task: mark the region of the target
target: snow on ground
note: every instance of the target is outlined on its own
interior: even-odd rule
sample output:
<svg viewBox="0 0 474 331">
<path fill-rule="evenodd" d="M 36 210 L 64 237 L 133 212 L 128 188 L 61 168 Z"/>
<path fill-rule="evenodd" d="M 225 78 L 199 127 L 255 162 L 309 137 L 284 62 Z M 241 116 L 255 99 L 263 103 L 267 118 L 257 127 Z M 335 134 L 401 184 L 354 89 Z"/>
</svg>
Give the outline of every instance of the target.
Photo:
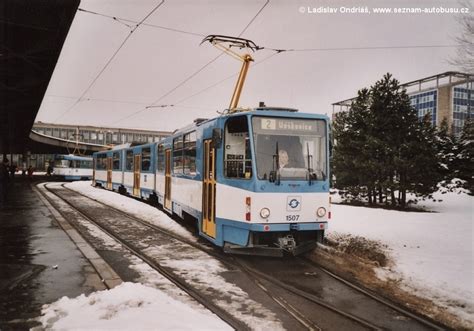
<svg viewBox="0 0 474 331">
<path fill-rule="evenodd" d="M 155 207 L 148 205 L 125 196 L 102 189 L 94 188 L 91 185 L 91 181 L 77 181 L 65 185 L 69 188 L 84 194 L 93 199 L 106 203 L 111 206 L 138 217 L 155 225 L 173 232 L 183 237 L 193 240 L 195 239 L 193 235 L 189 233 L 189 231 Z"/>
<path fill-rule="evenodd" d="M 137 257 L 133 255 L 121 245 L 94 224 L 83 218 L 79 217 L 77 220 L 95 239 L 100 241 L 103 249 L 108 249 L 120 252 L 130 261 L 129 267 L 134 270 L 139 274 L 138 282 L 146 286 L 150 286 L 163 291 L 168 295 L 175 299 L 206 313 L 211 314 L 207 309 L 190 297 L 170 281 Z M 69 206 L 60 200 L 56 200 L 56 206 L 61 210 L 66 207 L 66 210 L 70 210 Z M 48 187 L 60 187 L 63 183 L 48 183 Z M 54 199 L 54 195 L 46 192 L 47 195 Z M 41 186 L 44 184 L 40 184 L 37 186 Z"/>
<path fill-rule="evenodd" d="M 170 258 L 176 251 L 181 254 L 185 251 L 184 247 L 168 245 L 161 245 L 157 247 L 151 246 L 144 250 L 144 253 L 156 260 L 162 265 L 172 268 L 188 283 L 204 292 L 220 293 L 218 297 L 225 298 L 224 301 L 214 300 L 215 304 L 223 308 L 255 330 L 283 330 L 283 326 L 276 315 L 257 302 L 249 298 L 248 294 L 233 283 L 229 283 L 222 275 L 230 271 L 218 261 L 203 252 L 192 250 L 189 256 L 178 260 Z M 187 238 L 194 238 L 190 233 L 161 211 L 142 202 L 106 190 L 93 188 L 90 181 L 74 182 L 66 185 L 67 187 L 82 193 L 89 197 L 105 203 L 157 225 L 172 231 Z M 140 282 L 164 290 L 176 299 L 176 293 L 172 292 L 169 286 L 163 286 L 163 280 L 156 276 L 150 267 L 137 259 L 130 266 L 141 274 Z M 116 244 L 93 225 L 87 225 L 88 231 L 102 241 L 105 246 L 112 247 Z M 201 330 L 208 329 L 203 325 L 197 324 Z M 55 323 L 54 328 L 60 328 Z"/>
<path fill-rule="evenodd" d="M 159 290 L 136 283 L 123 283 L 113 289 L 93 293 L 88 296 L 82 295 L 73 299 L 64 297 L 54 303 L 44 306 L 40 320 L 46 329 L 53 328 L 59 330 L 73 329 L 78 330 L 188 330 L 197 330 L 196 326 L 203 330 L 231 330 L 232 328 L 215 316 L 204 314 L 172 298 Z"/>
<path fill-rule="evenodd" d="M 399 280 L 401 286 L 419 296 L 430 299 L 467 321 L 474 324 L 474 307 L 473 224 L 473 206 L 474 198 L 465 194 L 450 193 L 435 193 L 434 198 L 442 202 L 423 201 L 417 204 L 430 212 L 406 212 L 339 205 L 332 205 L 332 218 L 329 225 L 328 236 L 335 238 L 342 234 L 362 237 L 382 243 L 394 264 L 377 270 L 378 277 Z M 167 216 L 155 208 L 126 197 L 103 190 L 93 189 L 90 181 L 70 183 L 68 187 L 149 221 L 183 236 L 192 237 L 189 232 Z"/>
<path fill-rule="evenodd" d="M 473 207 L 474 197 L 453 192 L 444 194 L 438 192 L 434 194 L 434 199 L 443 201 L 437 202 L 426 200 L 418 203 L 418 206 L 433 212 L 405 212 L 332 204 L 332 218 L 329 224 L 328 237 L 335 238 L 342 234 L 347 234 L 377 241 L 387 246 L 387 252 L 395 265 L 377 269 L 378 277 L 400 280 L 405 289 L 417 295 L 432 300 L 470 323 L 474 323 L 474 305 L 473 224 Z"/>
</svg>

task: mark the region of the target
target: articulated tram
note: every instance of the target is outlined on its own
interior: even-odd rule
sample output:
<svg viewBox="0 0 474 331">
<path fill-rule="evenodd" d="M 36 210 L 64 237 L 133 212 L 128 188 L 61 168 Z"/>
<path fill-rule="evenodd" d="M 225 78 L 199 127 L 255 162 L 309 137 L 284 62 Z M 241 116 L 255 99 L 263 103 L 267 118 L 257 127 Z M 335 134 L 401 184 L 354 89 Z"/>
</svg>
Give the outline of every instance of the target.
<svg viewBox="0 0 474 331">
<path fill-rule="evenodd" d="M 116 191 L 156 203 L 167 212 L 182 218 L 191 218 L 195 220 L 200 235 L 228 252 L 246 254 L 281 255 L 286 251 L 296 255 L 315 247 L 317 242 L 321 242 L 330 217 L 329 186 L 329 118 L 323 115 L 300 113 L 293 109 L 262 107 L 243 112 L 234 112 L 209 120 L 197 120 L 194 124 L 180 130 L 160 142 L 128 147 L 122 147 L 94 154 L 93 185 Z"/>
</svg>

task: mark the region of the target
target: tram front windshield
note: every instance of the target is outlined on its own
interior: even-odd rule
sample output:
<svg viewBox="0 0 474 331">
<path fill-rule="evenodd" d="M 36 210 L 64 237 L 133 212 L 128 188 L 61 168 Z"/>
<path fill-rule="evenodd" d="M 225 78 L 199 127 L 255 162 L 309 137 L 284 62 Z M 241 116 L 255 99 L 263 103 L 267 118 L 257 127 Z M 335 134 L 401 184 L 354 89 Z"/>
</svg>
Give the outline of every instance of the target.
<svg viewBox="0 0 474 331">
<path fill-rule="evenodd" d="M 259 179 L 270 179 L 276 175 L 282 180 L 326 180 L 327 169 L 326 154 L 326 130 L 325 121 L 313 119 L 301 119 L 255 116 L 252 120 L 253 137 L 256 156 L 256 160 L 257 174 Z"/>
</svg>

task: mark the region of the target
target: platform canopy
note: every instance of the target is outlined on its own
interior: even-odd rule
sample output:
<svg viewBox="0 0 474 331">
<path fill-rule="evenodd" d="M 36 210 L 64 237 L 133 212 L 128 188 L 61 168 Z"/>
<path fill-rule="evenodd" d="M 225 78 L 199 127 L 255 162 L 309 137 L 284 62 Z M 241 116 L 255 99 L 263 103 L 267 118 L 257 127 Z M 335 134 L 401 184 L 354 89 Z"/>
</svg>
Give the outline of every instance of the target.
<svg viewBox="0 0 474 331">
<path fill-rule="evenodd" d="M 33 145 L 29 137 L 30 131 L 40 106 L 75 14 L 81 0 L 0 0 L 0 153 L 23 153 Z"/>
</svg>

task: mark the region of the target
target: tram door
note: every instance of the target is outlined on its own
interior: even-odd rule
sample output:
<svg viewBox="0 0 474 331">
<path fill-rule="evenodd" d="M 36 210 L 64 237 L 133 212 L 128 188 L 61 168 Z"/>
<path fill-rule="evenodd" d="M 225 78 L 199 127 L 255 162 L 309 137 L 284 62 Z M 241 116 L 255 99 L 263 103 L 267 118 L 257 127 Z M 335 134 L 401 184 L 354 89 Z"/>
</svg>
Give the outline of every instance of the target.
<svg viewBox="0 0 474 331">
<path fill-rule="evenodd" d="M 107 189 L 112 189 L 112 158 L 110 157 L 108 157 L 106 162 L 107 168 Z"/>
<path fill-rule="evenodd" d="M 202 197 L 203 205 L 202 212 L 203 216 L 202 225 L 202 231 L 210 237 L 215 238 L 216 234 L 215 213 L 216 181 L 215 178 L 215 148 L 212 147 L 212 140 L 206 140 L 204 143 L 203 177 L 203 199 Z"/>
<path fill-rule="evenodd" d="M 139 197 L 140 195 L 140 174 L 141 160 L 141 156 L 139 153 L 138 155 L 134 155 L 134 160 L 133 167 L 134 171 L 133 180 L 133 195 Z"/>
<path fill-rule="evenodd" d="M 171 149 L 167 149 L 165 152 L 165 189 L 164 204 L 164 208 L 168 210 L 171 210 L 172 206 L 171 197 Z"/>
</svg>

